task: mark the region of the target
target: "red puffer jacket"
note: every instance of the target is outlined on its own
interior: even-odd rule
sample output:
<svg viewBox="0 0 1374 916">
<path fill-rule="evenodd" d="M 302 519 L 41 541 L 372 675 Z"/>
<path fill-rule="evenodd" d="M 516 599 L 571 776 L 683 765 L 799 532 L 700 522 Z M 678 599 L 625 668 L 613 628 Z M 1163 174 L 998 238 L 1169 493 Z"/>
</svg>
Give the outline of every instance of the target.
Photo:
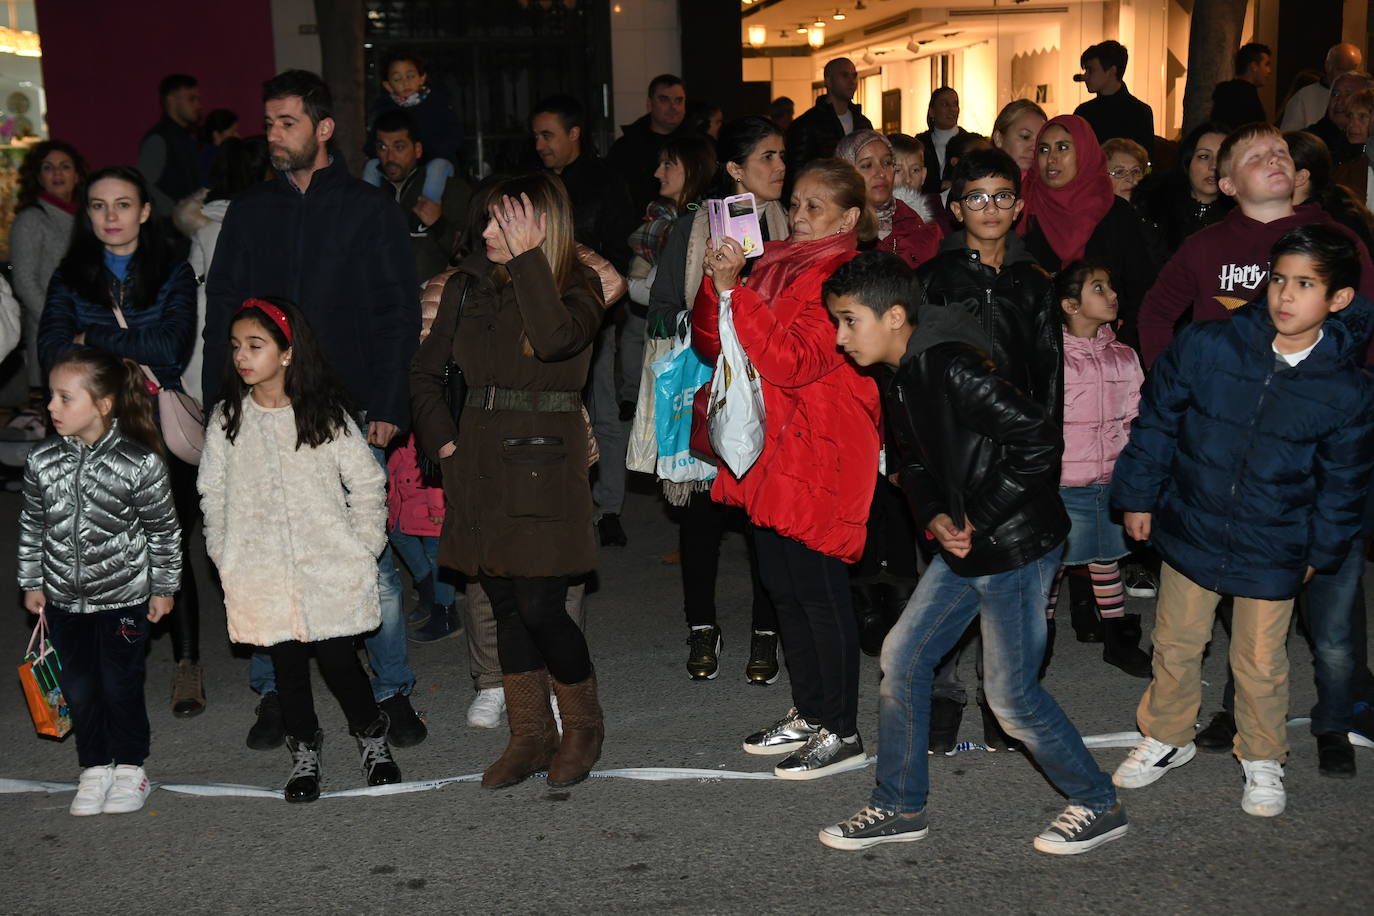
<svg viewBox="0 0 1374 916">
<path fill-rule="evenodd" d="M 798 276 L 772 303 L 767 303 L 753 290 L 740 285 L 731 291 L 732 313 L 739 339 L 762 380 L 765 408 L 765 448 L 756 463 L 739 480 L 721 463 L 711 494 L 716 501 L 745 508 L 753 524 L 771 529 L 824 554 L 852 563 L 861 557 L 878 461 L 879 396 L 874 381 L 859 374 L 835 347 L 835 327 L 822 303 L 821 285 L 837 267 L 854 256 L 852 251 L 821 260 Z M 708 277 L 699 289 L 692 312 L 692 344 L 703 358 L 713 363 L 719 354 L 718 297 Z"/>
</svg>

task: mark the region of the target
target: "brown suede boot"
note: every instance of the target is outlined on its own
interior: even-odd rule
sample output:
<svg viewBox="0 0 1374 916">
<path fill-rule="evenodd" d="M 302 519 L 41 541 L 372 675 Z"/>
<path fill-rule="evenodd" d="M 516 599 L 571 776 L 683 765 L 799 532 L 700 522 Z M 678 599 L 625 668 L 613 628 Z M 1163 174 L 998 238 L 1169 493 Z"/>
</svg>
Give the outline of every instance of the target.
<svg viewBox="0 0 1374 916">
<path fill-rule="evenodd" d="M 549 701 L 549 675 L 543 669 L 503 676 L 507 713 L 511 734 L 508 744 L 501 757 L 483 773 L 482 787 L 496 789 L 515 785 L 534 773 L 547 769 L 559 745 L 559 740 Z"/>
<path fill-rule="evenodd" d="M 562 718 L 563 735 L 562 742 L 548 770 L 548 786 L 558 788 L 574 785 L 586 779 L 592 766 L 599 758 L 604 737 L 604 728 L 602 712 L 597 695 L 596 678 L 594 674 L 578 684 L 568 685 L 553 679 L 553 685 Z"/>
</svg>

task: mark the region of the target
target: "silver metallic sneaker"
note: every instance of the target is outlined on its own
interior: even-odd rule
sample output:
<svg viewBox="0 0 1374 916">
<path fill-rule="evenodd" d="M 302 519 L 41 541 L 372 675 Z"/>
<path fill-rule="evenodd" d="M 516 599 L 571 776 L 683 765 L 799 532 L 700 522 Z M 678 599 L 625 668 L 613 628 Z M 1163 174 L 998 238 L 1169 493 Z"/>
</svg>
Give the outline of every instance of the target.
<svg viewBox="0 0 1374 916">
<path fill-rule="evenodd" d="M 743 749 L 750 754 L 767 755 L 792 752 L 799 749 L 820 731 L 819 726 L 810 725 L 793 706 L 784 717 L 766 729 L 748 736 L 743 743 Z"/>
<path fill-rule="evenodd" d="M 774 769 L 774 774 L 781 779 L 809 780 L 863 767 L 868 760 L 857 734 L 853 743 L 847 743 L 822 727 L 805 745 L 782 760 Z"/>
</svg>

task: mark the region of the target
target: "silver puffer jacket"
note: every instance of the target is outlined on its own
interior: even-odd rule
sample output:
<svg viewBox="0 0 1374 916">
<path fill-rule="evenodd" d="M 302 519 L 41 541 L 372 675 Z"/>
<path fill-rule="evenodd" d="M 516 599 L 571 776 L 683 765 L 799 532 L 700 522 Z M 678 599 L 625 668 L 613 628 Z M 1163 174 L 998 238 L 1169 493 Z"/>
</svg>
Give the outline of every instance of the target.
<svg viewBox="0 0 1374 916">
<path fill-rule="evenodd" d="M 48 601 L 72 612 L 85 613 L 140 605 L 152 595 L 171 596 L 178 590 L 181 576 L 180 530 L 164 461 L 142 444 L 120 434 L 116 425 L 89 448 L 76 436 L 50 437 L 30 451 L 26 465 L 18 547 L 18 584 L 24 591 L 44 590 Z"/>
</svg>

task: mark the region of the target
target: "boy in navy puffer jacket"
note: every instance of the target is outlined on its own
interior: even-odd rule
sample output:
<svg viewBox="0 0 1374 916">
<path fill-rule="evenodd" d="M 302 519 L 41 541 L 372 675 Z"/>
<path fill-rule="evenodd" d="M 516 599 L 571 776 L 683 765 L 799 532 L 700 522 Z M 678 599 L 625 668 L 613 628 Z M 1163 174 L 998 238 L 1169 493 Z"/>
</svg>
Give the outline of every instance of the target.
<svg viewBox="0 0 1374 916">
<path fill-rule="evenodd" d="M 1114 773 L 1117 786 L 1141 788 L 1194 757 L 1193 733 L 1201 698 L 1201 660 L 1220 595 L 1236 595 L 1230 661 L 1237 686 L 1235 751 L 1246 776 L 1241 808 L 1255 816 L 1276 816 L 1285 806 L 1282 763 L 1287 754 L 1288 670 L 1286 642 L 1294 595 L 1315 572 L 1339 568 L 1358 532 L 1374 456 L 1374 380 L 1362 367 L 1374 320 L 1374 305 L 1354 292 L 1361 278 L 1358 255 L 1350 238 L 1326 225 L 1307 225 L 1284 234 L 1270 252 L 1270 277 L 1266 297 L 1235 311 L 1230 321 L 1203 323 L 1187 328 L 1154 366 L 1142 392 L 1139 417 L 1114 472 L 1112 504 L 1124 511 L 1127 533 L 1139 540 L 1150 538 L 1164 559 L 1158 606 L 1152 680 L 1136 712 L 1143 738 Z"/>
</svg>

